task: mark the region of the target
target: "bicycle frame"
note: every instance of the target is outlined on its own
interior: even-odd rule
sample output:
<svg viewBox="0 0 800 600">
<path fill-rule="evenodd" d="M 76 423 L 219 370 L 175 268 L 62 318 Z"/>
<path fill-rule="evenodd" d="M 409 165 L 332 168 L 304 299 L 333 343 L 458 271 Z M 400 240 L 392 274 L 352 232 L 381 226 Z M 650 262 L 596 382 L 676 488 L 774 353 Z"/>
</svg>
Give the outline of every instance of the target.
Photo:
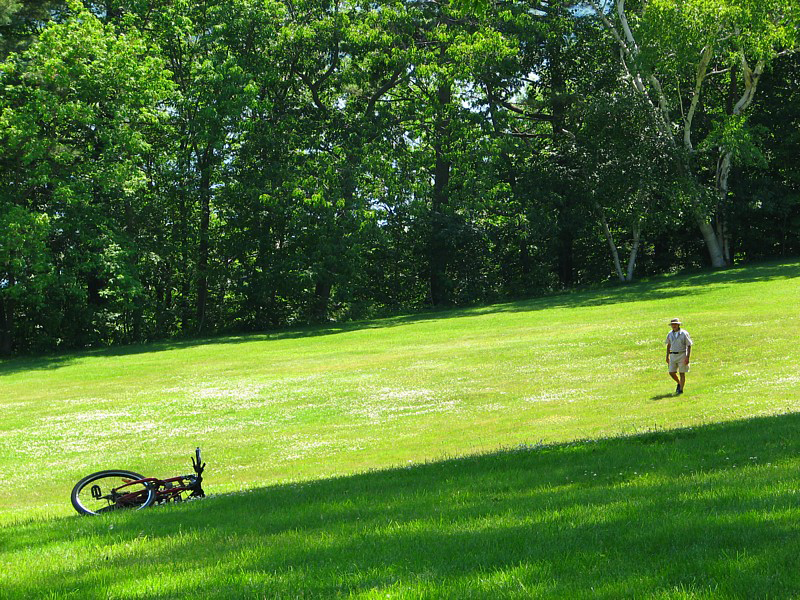
<svg viewBox="0 0 800 600">
<path fill-rule="evenodd" d="M 146 484 L 154 488 L 156 492 L 154 503 L 159 504 L 169 502 L 183 501 L 182 493 L 190 492 L 188 498 L 197 497 L 204 497 L 205 494 L 202 488 L 202 474 L 205 468 L 205 463 L 203 463 L 201 457 L 200 450 L 198 447 L 195 452 L 195 457 L 192 458 L 192 463 L 195 474 L 177 476 L 165 479 L 149 478 L 142 480 Z"/>
<path fill-rule="evenodd" d="M 206 465 L 202 462 L 200 448 L 196 448 L 192 463 L 194 474 L 182 475 L 166 478 L 144 477 L 140 474 L 123 470 L 110 470 L 97 472 L 87 476 L 77 483 L 73 489 L 71 497 L 74 508 L 81 514 L 93 514 L 120 509 L 141 509 L 156 504 L 182 501 L 191 498 L 205 497 L 205 493 L 202 487 L 203 478 L 202 474 Z M 113 487 L 107 487 L 114 478 L 123 482 Z M 95 504 L 104 502 L 108 504 L 100 507 Z"/>
<path fill-rule="evenodd" d="M 183 501 L 182 493 L 190 492 L 189 497 L 204 497 L 205 494 L 201 486 L 202 478 L 194 475 L 183 475 L 165 479 L 152 478 L 148 478 L 132 483 L 143 483 L 156 489 L 156 494 L 154 503 L 159 504 L 169 502 Z"/>
<path fill-rule="evenodd" d="M 95 485 L 91 487 L 91 493 L 92 497 L 98 500 L 106 499 L 115 506 L 124 507 L 138 506 L 145 502 L 147 497 L 147 492 L 139 490 L 131 492 L 120 491 L 141 482 L 138 480 L 132 480 L 116 488 L 112 489 L 110 493 L 104 496 L 101 492 L 99 486 Z"/>
</svg>

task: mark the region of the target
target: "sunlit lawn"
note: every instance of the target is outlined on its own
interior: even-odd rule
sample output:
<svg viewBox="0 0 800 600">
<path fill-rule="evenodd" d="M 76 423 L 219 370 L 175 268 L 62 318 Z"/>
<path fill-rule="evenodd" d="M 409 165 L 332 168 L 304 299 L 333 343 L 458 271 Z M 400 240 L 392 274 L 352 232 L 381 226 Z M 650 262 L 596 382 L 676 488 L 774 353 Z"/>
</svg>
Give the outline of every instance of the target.
<svg viewBox="0 0 800 600">
<path fill-rule="evenodd" d="M 0 596 L 25 597 L 36 593 L 84 597 L 180 597 L 199 587 L 207 597 L 279 597 L 348 595 L 418 597 L 546 596 L 787 597 L 800 594 L 797 430 L 800 401 L 800 262 L 791 262 L 689 276 L 671 276 L 637 284 L 467 310 L 409 316 L 354 325 L 0 362 L 0 551 Z M 208 461 L 207 490 L 216 496 L 179 508 L 89 519 L 72 516 L 68 490 L 82 475 L 105 468 L 127 468 L 155 476 L 188 472 L 190 452 L 201 445 Z M 670 317 L 680 316 L 696 342 L 685 396 L 675 397 L 664 364 L 664 339 Z M 629 436 L 597 443 L 572 441 Z"/>
<path fill-rule="evenodd" d="M 153 598 L 288 598 L 349 596 L 367 598 L 793 598 L 800 592 L 800 435 L 800 416 L 795 414 L 628 438 L 527 449 L 225 495 L 177 506 L 94 518 L 62 517 L 0 529 L 0 597 Z"/>
</svg>

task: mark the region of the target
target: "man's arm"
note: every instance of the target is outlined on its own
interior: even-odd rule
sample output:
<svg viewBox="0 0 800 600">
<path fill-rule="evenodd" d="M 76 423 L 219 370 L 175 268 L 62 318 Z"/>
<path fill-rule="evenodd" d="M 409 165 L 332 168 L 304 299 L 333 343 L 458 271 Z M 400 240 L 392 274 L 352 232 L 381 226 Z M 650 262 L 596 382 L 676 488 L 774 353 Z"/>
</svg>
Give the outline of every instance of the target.
<svg viewBox="0 0 800 600">
<path fill-rule="evenodd" d="M 686 364 L 689 365 L 690 360 L 690 356 L 693 344 L 692 340 L 688 333 L 685 333 L 686 353 Z"/>
<path fill-rule="evenodd" d="M 669 363 L 670 353 L 670 344 L 671 343 L 667 342 L 666 347 L 666 362 Z"/>
</svg>

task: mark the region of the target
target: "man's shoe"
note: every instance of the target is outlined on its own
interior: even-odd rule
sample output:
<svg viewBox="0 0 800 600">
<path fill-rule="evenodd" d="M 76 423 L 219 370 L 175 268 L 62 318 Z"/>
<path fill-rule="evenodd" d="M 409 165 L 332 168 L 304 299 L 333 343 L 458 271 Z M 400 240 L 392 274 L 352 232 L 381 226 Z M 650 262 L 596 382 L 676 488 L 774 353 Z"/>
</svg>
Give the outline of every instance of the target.
<svg viewBox="0 0 800 600">
<path fill-rule="evenodd" d="M 683 392 L 679 383 L 676 387 L 676 392 L 674 393 L 678 394 L 678 395 L 683 393 Z"/>
</svg>

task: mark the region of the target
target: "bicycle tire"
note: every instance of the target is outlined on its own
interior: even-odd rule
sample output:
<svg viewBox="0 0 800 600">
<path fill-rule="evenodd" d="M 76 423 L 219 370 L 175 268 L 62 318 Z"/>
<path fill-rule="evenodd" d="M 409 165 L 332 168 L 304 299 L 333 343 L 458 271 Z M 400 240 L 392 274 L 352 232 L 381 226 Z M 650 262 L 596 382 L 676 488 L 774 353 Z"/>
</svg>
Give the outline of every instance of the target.
<svg viewBox="0 0 800 600">
<path fill-rule="evenodd" d="M 89 475 L 80 480 L 73 488 L 71 495 L 71 502 L 76 511 L 82 515 L 95 515 L 105 512 L 122 509 L 133 510 L 139 510 L 152 505 L 156 497 L 155 487 L 142 483 L 130 483 L 146 478 L 135 472 L 124 470 L 104 470 Z M 126 489 L 120 493 L 115 490 L 121 486 Z M 88 487 L 89 495 L 85 494 Z"/>
</svg>

